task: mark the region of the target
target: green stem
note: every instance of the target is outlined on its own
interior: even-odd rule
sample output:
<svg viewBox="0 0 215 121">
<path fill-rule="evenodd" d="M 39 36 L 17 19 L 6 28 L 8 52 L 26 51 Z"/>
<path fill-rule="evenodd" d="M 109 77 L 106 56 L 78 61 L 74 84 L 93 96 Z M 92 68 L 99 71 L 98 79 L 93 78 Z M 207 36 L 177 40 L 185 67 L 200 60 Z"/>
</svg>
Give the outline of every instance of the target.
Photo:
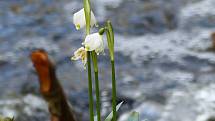
<svg viewBox="0 0 215 121">
<path fill-rule="evenodd" d="M 91 68 L 91 52 L 88 51 L 87 53 L 87 57 L 88 71 L 88 78 L 89 82 L 88 80 L 89 92 L 88 90 L 89 94 L 89 107 L 90 117 L 90 121 L 94 121 L 94 117 L 93 104 L 93 100 L 92 87 L 92 83 Z M 90 27 L 91 15 L 90 0 L 84 0 L 84 10 L 85 14 L 86 26 L 86 35 L 89 35 L 90 33 Z"/>
<path fill-rule="evenodd" d="M 89 51 L 87 51 L 87 58 L 88 72 L 88 86 L 89 100 L 89 107 L 90 117 L 90 121 L 94 121 L 94 117 L 93 106 L 93 98 L 92 87 L 92 83 L 91 68 L 91 57 L 90 59 L 91 52 Z"/>
<path fill-rule="evenodd" d="M 90 27 L 91 17 L 91 13 L 90 0 L 84 0 L 84 9 L 85 13 L 86 27 L 86 34 L 89 35 L 90 33 Z"/>
<path fill-rule="evenodd" d="M 96 105 L 97 117 L 97 121 L 101 121 L 101 117 L 100 106 L 101 105 L 100 98 L 100 90 L 99 85 L 98 72 L 98 68 L 97 55 L 95 51 L 92 52 L 92 57 L 94 68 L 95 83 L 96 98 Z"/>
<path fill-rule="evenodd" d="M 115 64 L 114 60 L 111 60 L 112 74 L 112 103 L 113 117 L 113 121 L 116 121 L 117 117 L 116 110 L 116 86 L 115 71 Z"/>
<path fill-rule="evenodd" d="M 100 108 L 101 103 L 100 102 L 100 94 L 99 83 L 98 76 L 98 72 L 95 72 L 95 78 L 96 92 L 96 102 L 97 116 L 97 121 L 101 121 L 101 117 Z"/>
<path fill-rule="evenodd" d="M 112 103 L 113 117 L 113 121 L 116 121 L 117 116 L 116 111 L 116 84 L 115 73 L 115 69 L 114 54 L 114 34 L 112 25 L 110 21 L 107 21 L 106 24 L 106 29 L 107 29 L 106 33 L 107 41 L 109 49 L 110 56 L 111 60 L 112 74 Z"/>
</svg>

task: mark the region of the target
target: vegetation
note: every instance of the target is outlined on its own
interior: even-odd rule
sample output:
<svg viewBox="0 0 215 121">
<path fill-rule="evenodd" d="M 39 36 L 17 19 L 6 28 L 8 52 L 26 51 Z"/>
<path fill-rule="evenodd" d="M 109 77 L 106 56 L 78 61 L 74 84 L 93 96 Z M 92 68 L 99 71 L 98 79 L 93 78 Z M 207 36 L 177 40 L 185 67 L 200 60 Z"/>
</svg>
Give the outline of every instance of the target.
<svg viewBox="0 0 215 121">
<path fill-rule="evenodd" d="M 0 116 L 0 121 L 14 121 L 14 118 L 12 118 Z"/>
<path fill-rule="evenodd" d="M 104 45 L 103 38 L 104 34 L 106 34 L 109 52 L 111 69 L 112 75 L 112 111 L 105 120 L 106 121 L 112 121 L 110 120 L 116 121 L 117 119 L 117 111 L 121 105 L 123 103 L 120 103 L 117 107 L 116 100 L 117 96 L 115 72 L 115 68 L 114 49 L 114 34 L 113 27 L 111 23 L 111 21 L 107 21 L 105 25 L 106 26 L 101 27 L 97 33 L 91 33 L 90 28 L 97 24 L 96 18 L 93 13 L 91 9 L 90 0 L 84 0 L 84 8 L 74 14 L 73 21 L 74 25 L 75 25 L 77 30 L 81 29 L 85 27 L 86 29 L 86 36 L 84 42 L 82 43 L 83 47 L 81 47 L 76 51 L 74 53 L 74 57 L 73 55 L 72 60 L 76 60 L 81 59 L 85 67 L 85 65 L 87 65 L 88 77 L 88 81 L 89 103 L 89 107 L 90 121 L 95 121 L 93 120 L 101 121 L 100 104 L 101 104 L 100 99 L 99 76 L 99 71 L 97 59 L 99 54 L 104 52 Z M 97 116 L 94 116 L 93 101 L 93 87 L 91 69 L 91 60 L 92 60 L 95 81 L 96 103 L 96 108 Z M 129 120 L 137 121 L 138 117 L 137 113 L 135 113 L 130 116 L 132 116 Z"/>
</svg>

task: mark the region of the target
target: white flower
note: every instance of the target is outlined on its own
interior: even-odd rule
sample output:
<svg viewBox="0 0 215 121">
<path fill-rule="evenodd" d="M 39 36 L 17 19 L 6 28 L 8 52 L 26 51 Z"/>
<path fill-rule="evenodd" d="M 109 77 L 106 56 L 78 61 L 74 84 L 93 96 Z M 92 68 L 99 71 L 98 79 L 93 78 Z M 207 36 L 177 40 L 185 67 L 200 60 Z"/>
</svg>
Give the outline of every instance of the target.
<svg viewBox="0 0 215 121">
<path fill-rule="evenodd" d="M 81 59 L 83 64 L 86 65 L 87 61 L 87 53 L 84 47 L 82 47 L 80 48 L 74 52 L 74 56 L 70 59 L 73 60 L 77 60 Z"/>
<path fill-rule="evenodd" d="M 77 31 L 78 30 L 82 28 L 85 27 L 86 23 L 85 15 L 84 8 L 74 14 L 73 18 L 73 22 L 76 27 Z M 91 26 L 92 28 L 95 24 L 96 25 L 97 22 L 93 12 L 91 10 Z"/>
<path fill-rule="evenodd" d="M 84 45 L 86 50 L 89 51 L 94 51 L 94 49 L 97 54 L 98 54 L 104 51 L 104 44 L 102 39 L 102 35 L 101 35 L 98 33 L 92 33 L 94 34 L 87 35 L 83 44 Z"/>
</svg>

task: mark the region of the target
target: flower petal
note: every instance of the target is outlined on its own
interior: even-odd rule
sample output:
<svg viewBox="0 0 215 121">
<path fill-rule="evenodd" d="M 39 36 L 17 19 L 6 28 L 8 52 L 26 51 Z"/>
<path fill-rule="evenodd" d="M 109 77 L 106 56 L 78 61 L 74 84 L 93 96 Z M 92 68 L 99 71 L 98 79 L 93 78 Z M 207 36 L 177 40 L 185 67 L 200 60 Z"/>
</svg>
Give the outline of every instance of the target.
<svg viewBox="0 0 215 121">
<path fill-rule="evenodd" d="M 86 23 L 85 20 L 86 22 L 85 17 L 84 9 L 81 9 L 81 10 L 75 13 L 73 17 L 73 22 L 76 27 L 76 29 L 80 29 L 84 27 Z"/>
<path fill-rule="evenodd" d="M 94 50 L 99 52 L 104 48 L 103 43 L 102 37 L 99 33 L 95 33 L 93 34 L 87 35 L 85 39 L 85 42 L 83 44 L 85 45 L 85 49 L 88 51 L 94 51 Z"/>
<path fill-rule="evenodd" d="M 72 59 L 70 60 L 77 60 L 81 59 L 83 64 L 86 65 L 87 59 L 86 55 L 87 57 L 87 53 L 84 47 L 82 47 L 80 48 L 74 52 L 74 56 L 70 58 Z"/>
<path fill-rule="evenodd" d="M 86 26 L 86 22 L 84 8 L 82 8 L 82 9 L 75 13 L 73 17 L 73 23 L 76 27 L 77 30 L 84 28 Z M 90 22 L 91 26 L 92 28 L 95 24 L 96 25 L 97 22 L 95 16 L 93 12 L 91 10 L 91 24 Z"/>
<path fill-rule="evenodd" d="M 97 24 L 97 21 L 93 12 L 91 10 L 91 24 L 90 22 L 91 26 L 92 27 Z"/>
</svg>

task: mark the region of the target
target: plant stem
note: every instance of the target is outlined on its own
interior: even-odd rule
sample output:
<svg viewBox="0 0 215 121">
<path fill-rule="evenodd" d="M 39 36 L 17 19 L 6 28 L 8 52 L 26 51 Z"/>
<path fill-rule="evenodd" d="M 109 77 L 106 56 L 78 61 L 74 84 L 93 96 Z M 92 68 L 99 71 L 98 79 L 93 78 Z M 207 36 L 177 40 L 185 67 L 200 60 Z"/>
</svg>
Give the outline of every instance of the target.
<svg viewBox="0 0 215 121">
<path fill-rule="evenodd" d="M 97 117 L 97 121 L 101 121 L 100 104 L 101 106 L 100 97 L 100 90 L 99 86 L 98 71 L 98 66 L 97 55 L 95 51 L 92 52 L 92 57 L 94 68 L 95 83 L 96 98 L 96 105 Z"/>
<path fill-rule="evenodd" d="M 111 60 L 112 74 L 112 103 L 113 117 L 113 121 L 116 121 L 117 117 L 116 110 L 116 86 L 115 71 L 115 64 L 114 60 Z"/>
<path fill-rule="evenodd" d="M 84 9 L 85 13 L 86 27 L 86 34 L 89 35 L 90 33 L 90 29 L 91 15 L 91 11 L 90 0 L 84 0 Z"/>
<path fill-rule="evenodd" d="M 112 25 L 110 21 L 107 21 L 106 24 L 107 29 L 106 34 L 108 44 L 111 61 L 112 73 L 112 103 L 113 117 L 113 121 L 116 121 L 117 116 L 116 111 L 116 85 L 115 72 L 115 68 L 114 53 L 114 34 Z"/>
<path fill-rule="evenodd" d="M 90 59 L 91 52 L 89 51 L 87 51 L 87 58 L 88 72 L 88 86 L 89 100 L 89 107 L 90 117 L 90 121 L 94 121 L 94 117 L 93 104 L 93 95 L 92 90 L 93 86 L 92 88 L 92 83 L 91 68 L 91 57 Z"/>
<path fill-rule="evenodd" d="M 95 78 L 96 92 L 96 103 L 97 117 L 97 121 L 101 121 L 101 117 L 100 108 L 101 103 L 100 102 L 100 94 L 99 83 L 98 76 L 98 72 L 95 72 Z"/>
<path fill-rule="evenodd" d="M 87 51 L 87 56 L 88 72 L 88 86 L 89 90 L 88 88 L 89 98 L 89 107 L 90 117 L 90 121 L 94 121 L 94 113 L 93 100 L 92 87 L 92 83 L 91 68 L 91 52 L 89 51 Z M 85 14 L 86 26 L 86 35 L 89 35 L 90 33 L 90 27 L 91 15 L 90 0 L 84 0 L 84 10 Z"/>
</svg>

